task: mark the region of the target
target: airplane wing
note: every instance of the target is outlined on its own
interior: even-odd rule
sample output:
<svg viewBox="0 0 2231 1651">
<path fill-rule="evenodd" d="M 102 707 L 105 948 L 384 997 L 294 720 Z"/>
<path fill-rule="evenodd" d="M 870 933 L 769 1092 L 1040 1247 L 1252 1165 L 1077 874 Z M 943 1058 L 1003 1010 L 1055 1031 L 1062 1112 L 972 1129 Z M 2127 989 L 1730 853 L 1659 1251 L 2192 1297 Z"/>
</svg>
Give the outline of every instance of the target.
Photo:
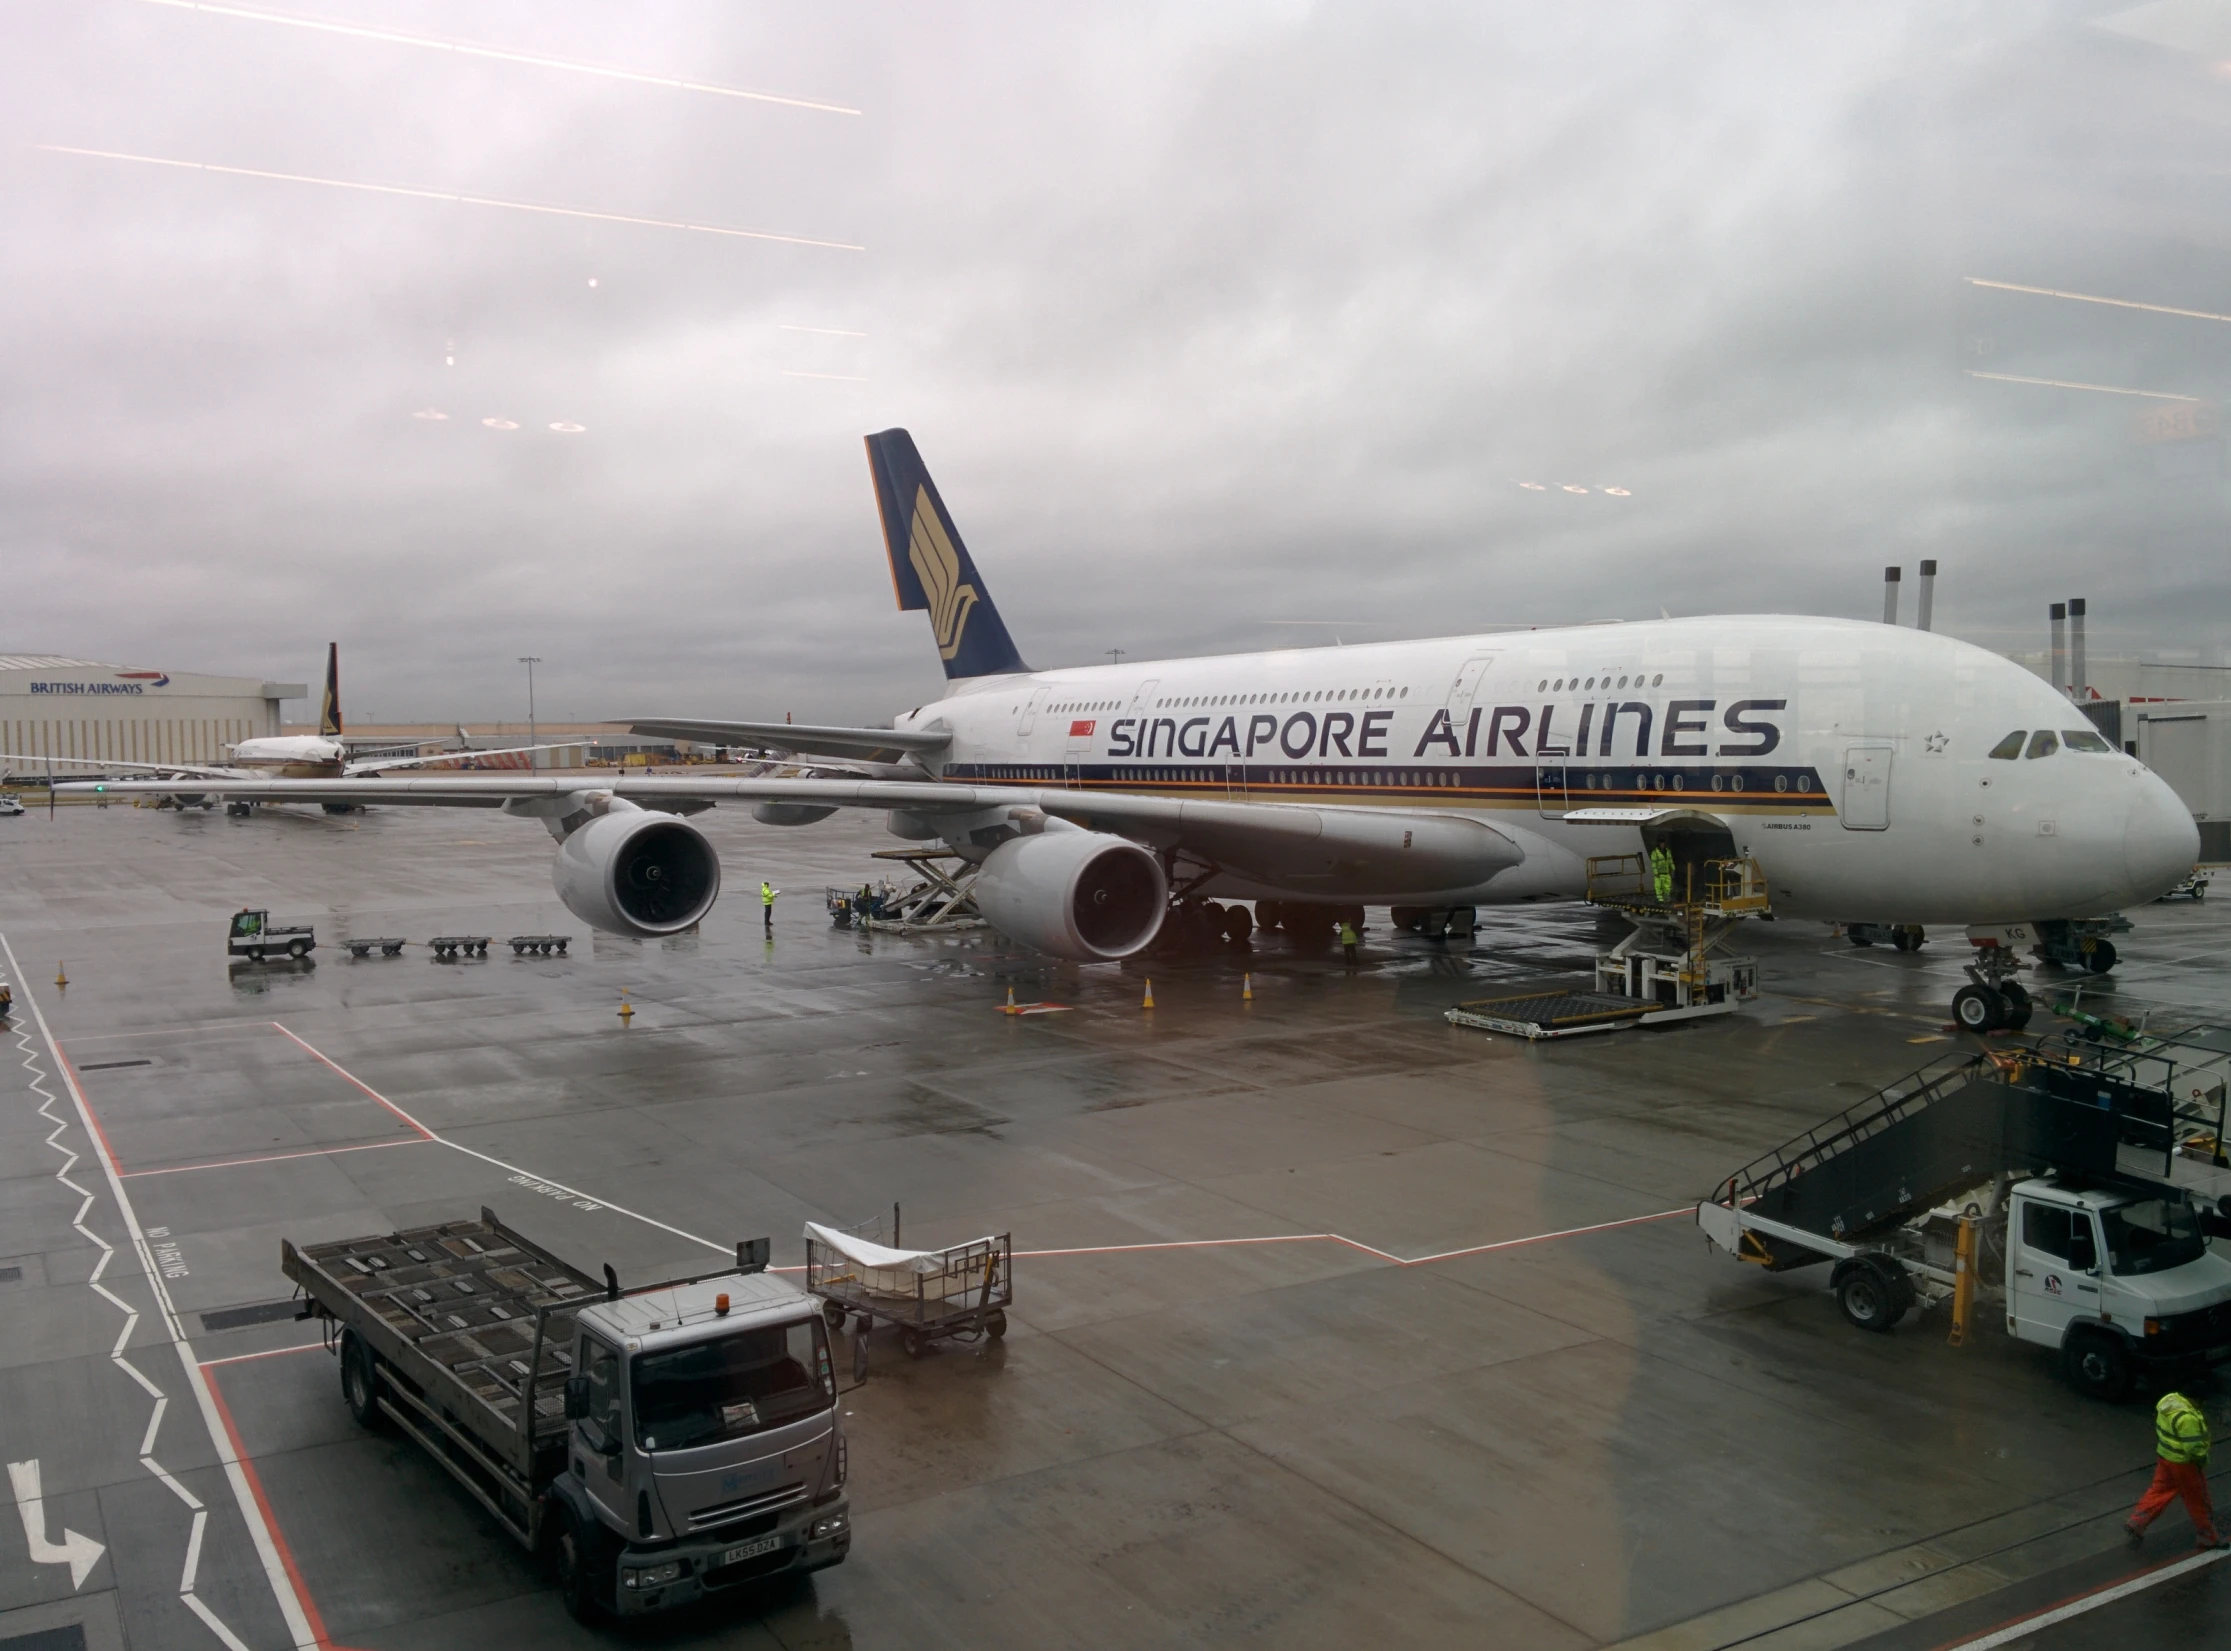
<svg viewBox="0 0 2231 1651">
<path fill-rule="evenodd" d="M 0 763 L 19 763 L 30 765 L 23 772 L 33 774 L 46 772 L 50 767 L 71 766 L 95 767 L 104 770 L 129 770 L 190 780 L 237 780 L 250 778 L 242 769 L 184 763 L 148 763 L 106 759 L 54 757 L 0 752 Z M 163 787 L 143 786 L 142 789 L 159 790 Z"/>
<path fill-rule="evenodd" d="M 750 746 L 794 753 L 890 763 L 911 755 L 934 753 L 950 744 L 950 735 L 944 732 L 678 719 L 633 720 L 629 725 L 635 734 L 725 746 Z"/>
<path fill-rule="evenodd" d="M 1477 884 L 1525 859 L 1524 849 L 1498 829 L 1474 818 L 1434 811 L 1235 801 L 1199 801 L 1045 788 L 870 779 L 528 774 L 459 774 L 391 779 L 239 781 L 210 788 L 214 795 L 253 801 L 501 808 L 517 816 L 548 817 L 557 798 L 614 796 L 651 810 L 687 814 L 727 801 L 907 811 L 935 818 L 986 814 L 1043 815 L 1192 858 L 1206 865 L 1254 875 L 1297 892 L 1420 889 Z M 60 791 L 119 793 L 164 790 L 157 781 L 63 782 Z"/>
<path fill-rule="evenodd" d="M 432 754 L 390 758 L 355 758 L 346 765 L 346 777 L 374 776 L 388 769 L 457 762 L 482 758 L 578 748 L 595 742 L 584 739 L 509 748 L 452 750 Z"/>
</svg>

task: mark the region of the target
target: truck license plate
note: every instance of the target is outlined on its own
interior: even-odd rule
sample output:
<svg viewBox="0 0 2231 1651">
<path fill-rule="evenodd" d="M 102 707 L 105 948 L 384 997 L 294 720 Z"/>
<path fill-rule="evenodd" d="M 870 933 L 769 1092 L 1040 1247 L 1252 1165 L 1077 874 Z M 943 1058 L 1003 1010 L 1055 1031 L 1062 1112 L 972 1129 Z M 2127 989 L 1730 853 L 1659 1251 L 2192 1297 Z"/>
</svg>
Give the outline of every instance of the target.
<svg viewBox="0 0 2231 1651">
<path fill-rule="evenodd" d="M 781 1537 L 769 1536 L 751 1542 L 726 1549 L 722 1554 L 719 1563 L 724 1566 L 734 1564 L 775 1551 L 781 1546 Z"/>
</svg>

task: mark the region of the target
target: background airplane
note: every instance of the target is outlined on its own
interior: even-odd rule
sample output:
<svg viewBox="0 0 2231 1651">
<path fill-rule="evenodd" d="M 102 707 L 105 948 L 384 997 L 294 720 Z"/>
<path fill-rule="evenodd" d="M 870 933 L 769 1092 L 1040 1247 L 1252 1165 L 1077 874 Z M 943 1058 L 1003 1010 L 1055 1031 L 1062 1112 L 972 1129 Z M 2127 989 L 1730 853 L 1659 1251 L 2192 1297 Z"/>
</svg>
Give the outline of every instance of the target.
<svg viewBox="0 0 2231 1651">
<path fill-rule="evenodd" d="M 1719 616 L 1037 671 L 1025 664 L 907 432 L 891 429 L 866 440 L 899 605 L 926 612 L 949 683 L 947 696 L 873 729 L 645 718 L 637 731 L 842 760 L 870 771 L 862 778 L 530 774 L 227 782 L 230 798 L 493 807 L 543 821 L 560 844 L 553 880 L 569 910 L 606 931 L 650 937 L 691 927 L 718 898 L 718 856 L 684 816 L 722 800 L 750 801 L 763 823 L 804 826 L 846 807 L 883 809 L 896 836 L 942 843 L 978 864 L 978 909 L 1011 939 L 1081 962 L 1132 957 L 1209 897 L 1274 902 L 1287 927 L 1305 933 L 1364 903 L 1449 908 L 1585 895 L 1588 858 L 1665 844 L 1687 865 L 1740 855 L 1759 863 L 1777 916 L 1979 926 L 2095 916 L 2155 898 L 2191 870 L 2198 828 L 2168 785 L 2102 739 L 2066 697 L 2011 661 L 1934 632 L 1800 616 Z"/>
</svg>

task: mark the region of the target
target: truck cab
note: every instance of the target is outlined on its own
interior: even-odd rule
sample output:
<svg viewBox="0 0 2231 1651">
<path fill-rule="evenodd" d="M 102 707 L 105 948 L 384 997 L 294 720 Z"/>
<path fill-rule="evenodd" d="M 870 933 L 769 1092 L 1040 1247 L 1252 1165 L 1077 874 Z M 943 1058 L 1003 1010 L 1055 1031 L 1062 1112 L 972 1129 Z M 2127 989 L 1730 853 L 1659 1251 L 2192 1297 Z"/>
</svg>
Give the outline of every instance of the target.
<svg viewBox="0 0 2231 1651">
<path fill-rule="evenodd" d="M 845 1486 L 847 1463 L 830 1348 L 818 1303 L 786 1280 L 758 1272 L 684 1283 L 585 1304 L 576 1318 L 571 1375 L 564 1386 L 569 1469 L 551 1487 L 558 1566 L 568 1608 L 628 1616 L 673 1608 L 716 1588 L 785 1572 L 806 1572 L 841 1562 L 851 1542 Z"/>
<path fill-rule="evenodd" d="M 2135 1371 L 2214 1361 L 2231 1349 L 2231 1261 L 2213 1252 L 2198 1209 L 2185 1199 L 2109 1187 L 2085 1187 L 2047 1178 L 2023 1181 L 2011 1189 L 2005 1242 L 2007 1329 L 2015 1338 L 2061 1350 L 2069 1376 L 2081 1389 L 2109 1399 L 2127 1393 Z"/>
</svg>

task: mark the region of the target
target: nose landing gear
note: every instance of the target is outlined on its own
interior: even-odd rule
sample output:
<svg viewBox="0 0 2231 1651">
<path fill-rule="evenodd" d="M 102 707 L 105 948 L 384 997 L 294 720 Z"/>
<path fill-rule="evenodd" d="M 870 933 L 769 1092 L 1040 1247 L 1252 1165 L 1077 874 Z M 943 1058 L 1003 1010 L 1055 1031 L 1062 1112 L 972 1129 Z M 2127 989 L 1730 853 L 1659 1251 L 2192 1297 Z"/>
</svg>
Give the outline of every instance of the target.
<svg viewBox="0 0 2231 1651">
<path fill-rule="evenodd" d="M 1975 949 L 1974 961 L 1963 968 L 1971 983 L 1955 992 L 1951 1005 L 1954 1018 L 1962 1029 L 1979 1034 L 2000 1029 L 2019 1031 L 2027 1025 L 2033 1012 L 2032 1000 L 2023 985 L 2013 977 L 2023 968 L 2014 940 L 1996 930 L 1980 933 L 1971 929 L 1968 937 Z"/>
</svg>

